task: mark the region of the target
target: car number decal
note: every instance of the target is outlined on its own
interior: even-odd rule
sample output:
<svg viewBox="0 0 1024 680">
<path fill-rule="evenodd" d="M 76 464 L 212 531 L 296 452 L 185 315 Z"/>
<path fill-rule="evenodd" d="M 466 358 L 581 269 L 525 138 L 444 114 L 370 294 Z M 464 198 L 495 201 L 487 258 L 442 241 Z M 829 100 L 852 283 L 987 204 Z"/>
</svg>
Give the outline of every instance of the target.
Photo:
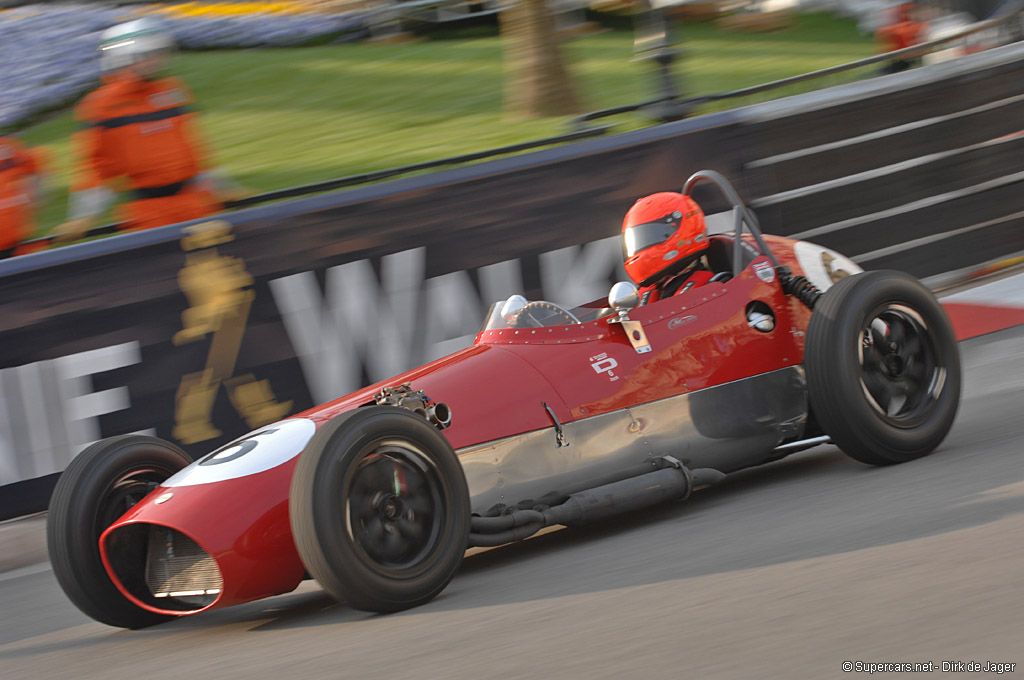
<svg viewBox="0 0 1024 680">
<path fill-rule="evenodd" d="M 612 371 L 619 366 L 617 360 L 607 355 L 607 353 L 602 353 L 598 355 L 590 357 L 591 366 L 597 374 L 605 374 L 609 379 L 609 381 L 616 381 L 620 378 Z"/>
<path fill-rule="evenodd" d="M 277 422 L 254 431 L 202 457 L 164 482 L 164 487 L 189 486 L 223 481 L 255 474 L 271 469 L 296 457 L 306 446 L 316 430 L 314 422 L 308 419 L 296 418 Z"/>
</svg>

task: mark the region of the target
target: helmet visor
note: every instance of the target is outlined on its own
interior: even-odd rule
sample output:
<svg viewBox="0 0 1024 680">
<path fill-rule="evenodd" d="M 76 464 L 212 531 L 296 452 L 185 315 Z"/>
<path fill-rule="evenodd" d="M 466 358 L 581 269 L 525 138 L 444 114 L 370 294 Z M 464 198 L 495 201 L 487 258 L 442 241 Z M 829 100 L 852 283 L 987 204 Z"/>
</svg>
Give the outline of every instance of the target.
<svg viewBox="0 0 1024 680">
<path fill-rule="evenodd" d="M 678 211 L 656 221 L 630 227 L 623 232 L 623 245 L 624 255 L 627 259 L 646 248 L 663 243 L 671 237 L 679 229 L 682 217 Z"/>
<path fill-rule="evenodd" d="M 157 32 L 139 32 L 121 37 L 115 37 L 105 40 L 100 47 L 100 58 L 102 71 L 109 73 L 131 66 L 135 67 L 141 76 L 148 77 L 160 74 L 168 65 L 173 52 L 174 42 L 168 35 Z"/>
</svg>

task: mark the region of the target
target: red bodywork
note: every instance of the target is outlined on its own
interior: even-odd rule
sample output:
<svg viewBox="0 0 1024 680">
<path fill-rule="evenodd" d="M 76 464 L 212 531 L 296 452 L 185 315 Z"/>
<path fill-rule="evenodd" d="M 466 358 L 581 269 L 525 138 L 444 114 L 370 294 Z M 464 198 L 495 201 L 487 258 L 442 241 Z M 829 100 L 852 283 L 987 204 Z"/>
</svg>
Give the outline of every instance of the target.
<svg viewBox="0 0 1024 680">
<path fill-rule="evenodd" d="M 609 324 L 610 316 L 581 325 L 481 331 L 472 347 L 295 416 L 313 421 L 318 427 L 337 415 L 367 403 L 382 387 L 405 382 L 450 406 L 455 419 L 444 433 L 456 450 L 553 425 L 549 414 L 537 404 L 545 402 L 563 424 L 802 363 L 803 339 L 810 312 L 797 301 L 784 295 L 773 275 L 767 282 L 754 275 L 753 267 L 769 261 L 763 254 L 728 284 L 713 283 L 632 311 L 629 318 L 641 321 L 653 350 L 643 355 L 634 351 L 619 324 Z M 220 570 L 224 587 L 212 603 L 194 610 L 164 609 L 138 599 L 114 577 L 124 595 L 146 610 L 177 615 L 245 602 L 290 591 L 298 585 L 306 572 L 292 541 L 288 512 L 288 494 L 297 457 L 258 473 L 212 483 L 158 488 L 105 531 L 99 542 L 107 572 L 114 574 L 108 551 L 108 537 L 120 528 L 140 522 L 168 527 L 187 535 L 213 558 Z M 750 333 L 744 308 L 756 299 L 774 309 L 777 319 L 775 333 Z M 765 237 L 777 259 L 798 274 L 803 272 L 790 239 Z M 616 358 L 614 371 L 597 371 L 602 355 Z"/>
</svg>

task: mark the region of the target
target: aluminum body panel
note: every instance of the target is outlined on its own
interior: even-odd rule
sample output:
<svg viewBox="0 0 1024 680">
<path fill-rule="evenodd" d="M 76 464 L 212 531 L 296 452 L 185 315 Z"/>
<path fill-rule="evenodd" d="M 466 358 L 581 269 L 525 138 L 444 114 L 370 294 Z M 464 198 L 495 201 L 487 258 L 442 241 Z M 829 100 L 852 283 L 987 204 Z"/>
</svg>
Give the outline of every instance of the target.
<svg viewBox="0 0 1024 680">
<path fill-rule="evenodd" d="M 669 454 L 691 468 L 712 468 L 726 473 L 778 458 L 775 446 L 802 435 L 807 415 L 806 388 L 802 366 L 795 366 L 725 384 L 563 424 L 568 446 L 558 447 L 553 427 L 458 450 L 467 479 L 473 512 L 486 515 L 497 505 L 513 506 L 564 492 L 569 487 L 650 461 Z"/>
</svg>

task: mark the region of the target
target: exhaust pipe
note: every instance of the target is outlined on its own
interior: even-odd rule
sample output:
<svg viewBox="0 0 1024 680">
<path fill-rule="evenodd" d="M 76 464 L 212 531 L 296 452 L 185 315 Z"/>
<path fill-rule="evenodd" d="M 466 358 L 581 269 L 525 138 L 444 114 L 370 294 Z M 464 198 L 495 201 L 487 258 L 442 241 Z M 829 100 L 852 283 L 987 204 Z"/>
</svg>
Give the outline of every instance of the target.
<svg viewBox="0 0 1024 680">
<path fill-rule="evenodd" d="M 693 487 L 691 472 L 675 459 L 664 457 L 671 466 L 573 494 L 562 504 L 542 510 L 520 510 L 496 517 L 471 517 L 470 546 L 489 547 L 527 538 L 543 528 L 557 524 L 572 526 L 597 521 L 620 514 L 648 507 L 671 500 L 682 500 L 688 497 Z"/>
<path fill-rule="evenodd" d="M 439 402 L 430 406 L 426 414 L 428 421 L 435 425 L 437 428 L 442 430 L 450 426 L 452 419 L 452 412 L 447 403 Z"/>
<path fill-rule="evenodd" d="M 645 508 L 671 500 L 682 500 L 688 497 L 691 490 L 691 477 L 685 468 L 670 467 L 572 495 L 566 502 L 542 512 L 548 524 L 578 525 L 601 520 L 617 515 Z"/>
</svg>

